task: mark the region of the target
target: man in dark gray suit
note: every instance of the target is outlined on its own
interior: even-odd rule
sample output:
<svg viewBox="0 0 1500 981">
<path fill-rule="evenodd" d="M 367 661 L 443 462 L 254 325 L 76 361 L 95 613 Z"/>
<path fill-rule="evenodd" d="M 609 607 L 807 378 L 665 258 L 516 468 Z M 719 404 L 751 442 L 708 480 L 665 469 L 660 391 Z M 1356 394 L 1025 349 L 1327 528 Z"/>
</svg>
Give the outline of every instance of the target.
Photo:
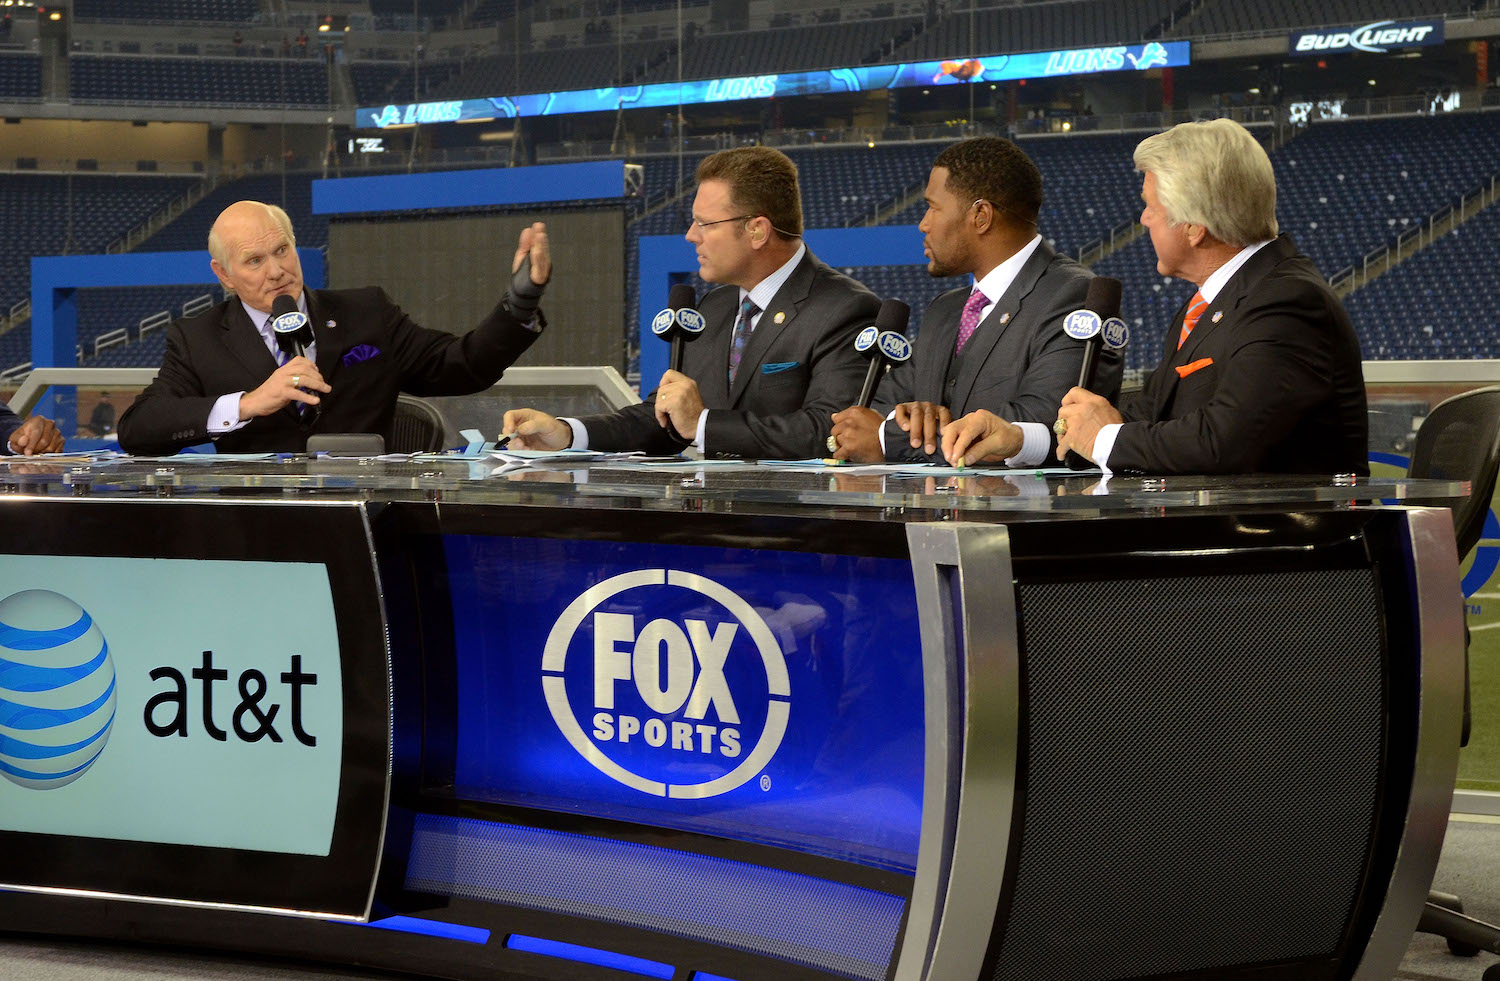
<svg viewBox="0 0 1500 981">
<path fill-rule="evenodd" d="M 1053 250 L 1036 231 L 1042 196 L 1042 178 L 1034 163 L 1010 140 L 987 137 L 962 141 L 943 150 L 933 163 L 925 196 L 928 209 L 920 225 L 931 276 L 973 275 L 973 289 L 954 289 L 937 297 L 925 312 L 912 359 L 897 366 L 878 389 L 873 409 L 849 407 L 833 416 L 837 458 L 870 463 L 891 460 L 943 463 L 939 448 L 941 428 L 954 418 L 982 407 L 1008 418 L 1050 423 L 1065 392 L 1077 383 L 1084 345 L 1063 333 L 1066 314 L 1082 307 L 1091 274 L 1079 264 Z M 1118 394 L 1123 366 L 1118 353 L 1112 350 L 1102 356 L 1095 386 L 1111 399 Z"/>
<path fill-rule="evenodd" d="M 1169 474 L 1368 474 L 1367 409 L 1359 342 L 1347 312 L 1312 263 L 1277 226 L 1275 173 L 1265 149 L 1242 125 L 1226 119 L 1181 124 L 1141 141 L 1133 156 L 1142 175 L 1142 216 L 1157 257 L 1157 273 L 1192 281 L 1199 289 L 1179 312 L 1166 338 L 1163 358 L 1138 394 L 1116 409 L 1111 400 L 1077 388 L 1066 393 L 1054 424 L 1059 459 L 1071 450 L 1106 471 Z M 944 453 L 957 465 L 1013 456 L 1027 427 L 981 411 L 957 420 L 943 435 Z"/>
<path fill-rule="evenodd" d="M 0 455 L 30 455 L 62 451 L 64 444 L 63 436 L 51 420 L 41 416 L 32 416 L 24 421 L 6 405 L 0 402 Z"/>
<path fill-rule="evenodd" d="M 530 449 L 580 448 L 675 453 L 694 444 L 707 455 L 795 459 L 823 456 L 830 413 L 857 398 L 866 364 L 852 346 L 856 332 L 873 321 L 880 304 L 875 294 L 816 259 L 803 243 L 800 195 L 795 164 L 781 152 L 765 147 L 743 147 L 714 154 L 699 165 L 692 221 L 685 238 L 695 245 L 703 280 L 724 285 L 706 295 L 700 306 L 707 324 L 701 336 L 685 347 L 682 371 L 667 371 L 645 402 L 612 413 L 562 420 L 533 409 L 508 410 L 502 423 L 516 447 Z"/>
</svg>

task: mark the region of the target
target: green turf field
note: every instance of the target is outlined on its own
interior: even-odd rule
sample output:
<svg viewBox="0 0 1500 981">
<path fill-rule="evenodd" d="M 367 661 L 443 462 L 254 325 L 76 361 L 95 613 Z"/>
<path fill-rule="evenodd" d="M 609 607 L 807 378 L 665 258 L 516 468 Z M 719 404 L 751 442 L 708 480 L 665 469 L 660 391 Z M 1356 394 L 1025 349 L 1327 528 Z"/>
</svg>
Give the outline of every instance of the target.
<svg viewBox="0 0 1500 981">
<path fill-rule="evenodd" d="M 1472 732 L 1469 745 L 1461 752 L 1458 786 L 1462 789 L 1500 791 L 1500 574 L 1496 574 L 1468 600 L 1468 621 L 1471 633 L 1470 650 Z M 1500 546 L 1497 541 L 1481 541 L 1481 546 Z"/>
<path fill-rule="evenodd" d="M 1467 621 L 1470 629 L 1471 715 L 1471 733 L 1469 745 L 1461 752 L 1457 787 L 1466 790 L 1500 791 L 1500 569 L 1467 600 Z M 1372 476 L 1400 476 L 1404 470 L 1381 463 L 1372 463 Z M 1480 539 L 1479 548 L 1500 547 L 1500 540 Z M 1460 577 L 1466 575 L 1473 560 L 1472 555 L 1461 564 Z M 1500 515 L 1500 494 L 1491 505 Z"/>
</svg>

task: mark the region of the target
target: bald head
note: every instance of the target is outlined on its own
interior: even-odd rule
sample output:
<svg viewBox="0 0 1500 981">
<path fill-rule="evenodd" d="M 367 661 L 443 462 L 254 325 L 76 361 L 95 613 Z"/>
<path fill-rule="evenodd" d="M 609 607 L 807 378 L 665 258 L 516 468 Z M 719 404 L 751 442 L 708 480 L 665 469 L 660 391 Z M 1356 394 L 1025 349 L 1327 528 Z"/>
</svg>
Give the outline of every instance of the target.
<svg viewBox="0 0 1500 981">
<path fill-rule="evenodd" d="M 208 242 L 212 268 L 224 288 L 233 292 L 254 309 L 268 313 L 276 296 L 283 294 L 300 299 L 303 283 L 290 219 L 282 208 L 254 201 L 239 201 L 222 211 L 209 233 Z"/>
</svg>

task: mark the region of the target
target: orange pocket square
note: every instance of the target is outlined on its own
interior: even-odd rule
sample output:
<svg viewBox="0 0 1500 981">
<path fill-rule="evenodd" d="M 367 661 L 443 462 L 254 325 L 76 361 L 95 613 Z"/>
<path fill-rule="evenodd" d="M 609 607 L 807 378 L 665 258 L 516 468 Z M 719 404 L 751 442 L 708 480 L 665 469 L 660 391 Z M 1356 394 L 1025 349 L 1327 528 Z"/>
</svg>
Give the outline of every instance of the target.
<svg viewBox="0 0 1500 981">
<path fill-rule="evenodd" d="M 1203 358 L 1182 366 L 1177 366 L 1175 370 L 1178 374 L 1180 378 L 1184 378 L 1193 373 L 1214 363 L 1212 358 Z"/>
</svg>

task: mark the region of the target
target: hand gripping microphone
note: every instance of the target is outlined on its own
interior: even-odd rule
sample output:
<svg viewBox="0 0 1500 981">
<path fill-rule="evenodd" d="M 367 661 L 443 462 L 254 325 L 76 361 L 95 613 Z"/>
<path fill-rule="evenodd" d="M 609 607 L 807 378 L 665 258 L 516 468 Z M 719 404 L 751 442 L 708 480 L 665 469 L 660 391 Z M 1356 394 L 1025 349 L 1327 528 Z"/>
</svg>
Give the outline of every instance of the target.
<svg viewBox="0 0 1500 981">
<path fill-rule="evenodd" d="M 668 307 L 659 312 L 652 320 L 651 329 L 656 336 L 671 342 L 670 369 L 681 372 L 685 343 L 696 338 L 704 329 L 705 321 L 701 313 L 694 308 L 695 296 L 693 287 L 687 283 L 679 283 L 672 286 L 669 295 Z"/>
<path fill-rule="evenodd" d="M 307 347 L 312 343 L 312 333 L 308 319 L 297 307 L 296 301 L 289 295 L 281 294 L 274 299 L 271 312 L 272 326 L 277 343 L 281 350 L 287 353 L 289 358 L 303 356 Z"/>
<path fill-rule="evenodd" d="M 878 312 L 875 323 L 863 329 L 855 339 L 856 350 L 869 358 L 869 364 L 857 404 L 861 408 L 869 408 L 878 379 L 893 366 L 909 359 L 912 351 L 910 342 L 903 336 L 910 317 L 910 307 L 898 299 L 888 299 L 883 302 Z"/>
<path fill-rule="evenodd" d="M 1096 275 L 1090 282 L 1086 296 L 1084 308 L 1068 314 L 1064 322 L 1064 330 L 1069 336 L 1086 343 L 1077 386 L 1091 391 L 1097 373 L 1099 354 L 1102 346 L 1106 344 L 1116 350 L 1124 347 L 1128 339 L 1128 327 L 1119 317 L 1122 288 L 1120 280 Z"/>
</svg>

